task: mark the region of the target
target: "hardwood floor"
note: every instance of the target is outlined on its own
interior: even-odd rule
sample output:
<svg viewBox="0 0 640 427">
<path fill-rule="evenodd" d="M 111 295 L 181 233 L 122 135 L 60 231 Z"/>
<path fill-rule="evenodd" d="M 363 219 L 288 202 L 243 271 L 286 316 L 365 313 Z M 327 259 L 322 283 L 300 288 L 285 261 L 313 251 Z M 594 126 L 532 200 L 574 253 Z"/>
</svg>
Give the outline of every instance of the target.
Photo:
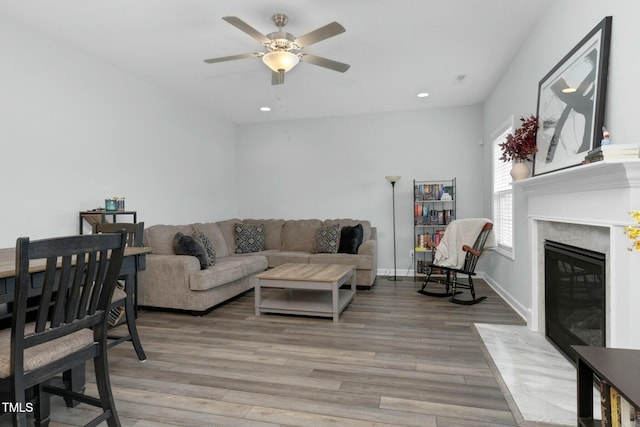
<svg viewBox="0 0 640 427">
<path fill-rule="evenodd" d="M 476 285 L 477 293 L 489 297 L 476 306 L 459 306 L 447 301 L 418 294 L 419 284 L 410 280 L 391 282 L 379 277 L 371 290 L 359 290 L 355 300 L 344 310 L 337 325 L 329 319 L 282 315 L 254 316 L 254 295 L 251 291 L 201 317 L 185 314 L 150 311 L 141 312 L 137 323 L 148 361 L 139 362 L 131 345 L 127 342 L 110 350 L 111 380 L 118 410 L 123 426 L 348 426 L 417 426 L 421 427 L 514 426 L 515 421 L 483 355 L 479 338 L 472 329 L 472 323 L 524 324 L 521 318 L 482 281 Z M 56 397 L 52 401 L 52 426 L 78 425 L 87 420 L 86 413 L 95 409 L 84 405 L 69 410 Z M 87 385 L 89 392 L 96 393 L 94 384 Z"/>
</svg>

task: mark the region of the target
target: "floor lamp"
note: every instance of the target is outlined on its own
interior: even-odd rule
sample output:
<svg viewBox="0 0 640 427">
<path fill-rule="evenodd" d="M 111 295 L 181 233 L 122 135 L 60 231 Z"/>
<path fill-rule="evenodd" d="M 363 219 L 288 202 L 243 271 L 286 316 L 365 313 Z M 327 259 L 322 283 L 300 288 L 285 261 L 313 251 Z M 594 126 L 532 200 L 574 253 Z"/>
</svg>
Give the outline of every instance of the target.
<svg viewBox="0 0 640 427">
<path fill-rule="evenodd" d="M 392 187 L 392 193 L 393 225 L 393 245 L 394 267 L 394 273 L 393 278 L 388 278 L 388 280 L 397 281 L 396 270 L 397 272 L 396 265 L 396 242 L 395 219 L 395 184 L 400 180 L 401 176 L 385 176 L 386 180 L 391 183 Z"/>
</svg>

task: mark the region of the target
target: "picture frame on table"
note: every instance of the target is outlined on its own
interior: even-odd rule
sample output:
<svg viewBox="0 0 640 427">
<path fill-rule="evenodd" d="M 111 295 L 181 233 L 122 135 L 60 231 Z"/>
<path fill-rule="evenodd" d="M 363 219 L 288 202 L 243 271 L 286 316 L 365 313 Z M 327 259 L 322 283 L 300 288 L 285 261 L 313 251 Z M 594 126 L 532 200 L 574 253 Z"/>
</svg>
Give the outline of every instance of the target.
<svg viewBox="0 0 640 427">
<path fill-rule="evenodd" d="M 539 127 L 536 137 L 536 142 L 538 150 L 534 158 L 533 171 L 534 176 L 567 168 L 581 164 L 586 154 L 591 150 L 600 146 L 604 121 L 609 56 L 611 35 L 612 17 L 607 16 L 590 32 L 539 82 L 537 112 Z"/>
</svg>

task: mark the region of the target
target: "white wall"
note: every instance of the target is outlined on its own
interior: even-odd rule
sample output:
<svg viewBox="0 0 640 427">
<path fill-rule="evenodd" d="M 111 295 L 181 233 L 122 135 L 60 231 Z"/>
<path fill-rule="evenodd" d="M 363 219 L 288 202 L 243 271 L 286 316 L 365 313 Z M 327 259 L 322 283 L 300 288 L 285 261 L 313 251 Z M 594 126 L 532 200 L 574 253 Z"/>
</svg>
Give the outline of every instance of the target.
<svg viewBox="0 0 640 427">
<path fill-rule="evenodd" d="M 383 271 L 393 269 L 392 186 L 384 179 L 385 175 L 401 175 L 401 179 L 396 185 L 396 221 L 397 269 L 403 272 L 411 265 L 409 250 L 413 248 L 413 180 L 446 179 L 457 178 L 459 217 L 477 216 L 483 213 L 482 182 L 482 146 L 478 144 L 482 137 L 482 108 L 477 106 L 413 111 L 260 124 L 240 125 L 237 132 L 240 203 L 239 210 L 240 217 L 285 218 L 354 218 L 370 220 L 378 229 L 378 266 Z"/>
<path fill-rule="evenodd" d="M 237 190 L 235 186 L 235 126 L 188 105 L 160 89 L 95 60 L 88 55 L 56 43 L 46 36 L 0 17 L 0 51 L 3 57 L 0 72 L 0 144 L 1 148 L 0 181 L 0 247 L 14 247 L 16 237 L 26 235 L 36 238 L 78 233 L 78 211 L 103 206 L 105 197 L 125 196 L 127 209 L 138 210 L 138 220 L 148 223 L 186 223 L 198 220 L 226 218 L 237 214 Z"/>
<path fill-rule="evenodd" d="M 636 101 L 640 91 L 637 84 L 637 71 L 640 64 L 640 51 L 637 44 L 640 39 L 640 2 L 633 0 L 564 0 L 554 2 L 539 23 L 513 62 L 484 105 L 484 126 L 485 138 L 489 140 L 493 131 L 512 114 L 517 118 L 536 112 L 538 83 L 582 38 L 606 16 L 613 15 L 610 63 L 605 122 L 612 135 L 613 142 L 626 143 L 640 143 L 636 123 L 640 113 L 640 107 Z M 482 267 L 493 284 L 503 291 L 505 296 L 523 316 L 531 307 L 531 290 L 527 280 L 521 278 L 530 276 L 526 198 L 517 191 L 514 195 L 514 239 L 515 259 L 511 260 L 494 253 L 487 255 Z M 486 168 L 484 180 L 487 189 L 491 188 L 491 169 Z M 485 153 L 485 163 L 490 164 L 492 154 L 487 143 Z M 486 215 L 490 215 L 490 193 L 486 192 Z"/>
</svg>

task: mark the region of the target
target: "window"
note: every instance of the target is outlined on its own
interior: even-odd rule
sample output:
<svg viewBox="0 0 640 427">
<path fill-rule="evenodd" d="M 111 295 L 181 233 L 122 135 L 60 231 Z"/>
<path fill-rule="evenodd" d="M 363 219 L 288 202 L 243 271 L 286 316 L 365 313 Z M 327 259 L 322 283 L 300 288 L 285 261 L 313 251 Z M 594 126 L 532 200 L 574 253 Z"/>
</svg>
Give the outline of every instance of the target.
<svg viewBox="0 0 640 427">
<path fill-rule="evenodd" d="M 505 162 L 500 159 L 503 150 L 498 145 L 505 141 L 507 135 L 513 131 L 512 120 L 508 124 L 502 127 L 493 141 L 493 159 L 494 163 L 493 174 L 493 210 L 494 230 L 498 246 L 498 250 L 508 256 L 513 257 L 512 219 L 513 209 L 513 201 L 511 183 L 512 179 L 510 175 L 511 162 Z"/>
</svg>

